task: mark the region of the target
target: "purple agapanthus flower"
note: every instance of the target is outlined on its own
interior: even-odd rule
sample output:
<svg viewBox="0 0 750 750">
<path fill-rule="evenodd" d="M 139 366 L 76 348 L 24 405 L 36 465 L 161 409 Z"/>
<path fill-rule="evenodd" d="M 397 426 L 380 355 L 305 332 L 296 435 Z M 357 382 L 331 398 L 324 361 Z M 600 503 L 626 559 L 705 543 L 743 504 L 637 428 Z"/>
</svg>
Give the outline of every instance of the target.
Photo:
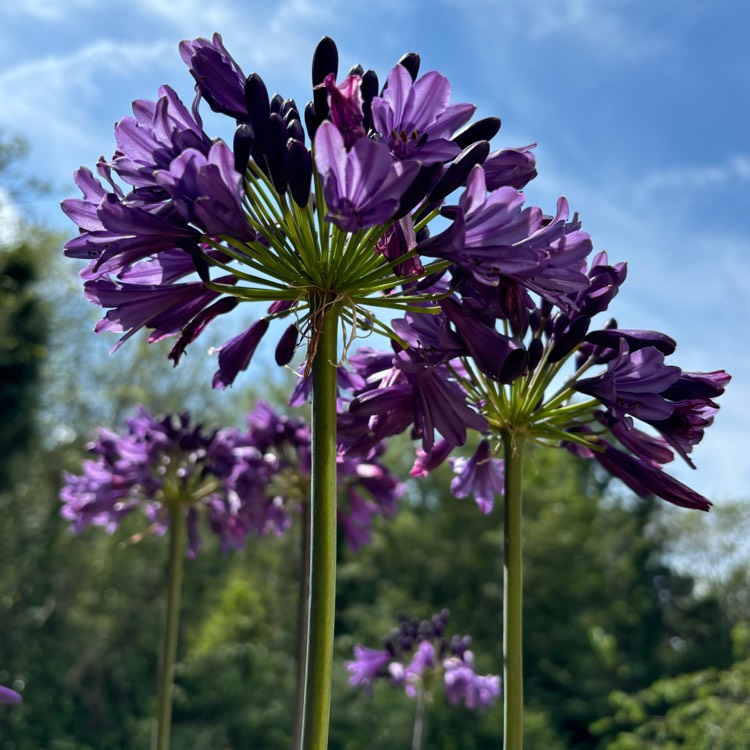
<svg viewBox="0 0 750 750">
<path fill-rule="evenodd" d="M 17 692 L 7 687 L 0 685 L 0 703 L 3 703 L 13 705 L 20 705 L 23 701 L 22 696 Z"/>
<path fill-rule="evenodd" d="M 399 613 L 399 626 L 383 639 L 385 644 L 385 650 L 373 650 L 357 644 L 354 648 L 354 660 L 344 663 L 350 674 L 349 685 L 370 688 L 377 679 L 387 680 L 394 686 L 403 688 L 407 696 L 414 699 L 421 692 L 429 692 L 441 683 L 451 704 L 462 702 L 469 709 L 486 708 L 494 704 L 500 695 L 500 679 L 494 675 L 481 676 L 476 673 L 473 654 L 469 649 L 471 639 L 465 636 L 454 636 L 449 640 L 445 635 L 450 611 L 444 610 L 431 618 L 421 621 Z"/>
<path fill-rule="evenodd" d="M 92 458 L 84 462 L 81 476 L 66 471 L 61 496 L 63 517 L 70 521 L 76 534 L 92 524 L 114 532 L 125 517 L 139 510 L 143 512 L 156 532 L 164 533 L 168 520 L 167 507 L 176 502 L 187 508 L 186 519 L 192 556 L 200 550 L 200 514 L 225 549 L 241 548 L 250 534 L 284 534 L 307 499 L 311 472 L 311 436 L 309 426 L 299 419 L 283 416 L 261 401 L 247 417 L 247 430 L 225 429 L 206 432 L 201 425 L 192 426 L 186 414 L 157 419 L 141 406 L 119 434 L 102 428 L 88 448 Z M 370 527 L 375 516 L 393 516 L 404 487 L 379 461 L 381 450 L 368 458 L 340 457 L 338 474 L 342 497 L 339 514 L 347 543 L 355 551 L 370 541 Z"/>
<path fill-rule="evenodd" d="M 450 82 L 436 71 L 431 71 L 415 81 L 404 66 L 396 65 L 389 74 L 382 97 L 376 97 L 372 103 L 372 113 L 375 126 L 394 155 L 401 160 L 417 159 L 424 165 L 449 161 L 458 155 L 461 149 L 449 139 L 453 133 L 470 119 L 476 108 L 470 104 L 450 105 Z"/>
<path fill-rule="evenodd" d="M 420 165 L 413 163 L 402 163 L 394 159 L 384 145 L 365 138 L 357 139 L 350 151 L 346 151 L 343 136 L 332 123 L 324 122 L 317 130 L 315 138 L 315 160 L 317 168 L 323 179 L 326 203 L 328 210 L 327 219 L 345 231 L 354 232 L 360 229 L 386 223 L 393 215 L 398 207 L 401 196 L 418 172 Z"/>
<path fill-rule="evenodd" d="M 458 498 L 473 496 L 482 513 L 486 514 L 492 511 L 495 496 L 504 494 L 504 465 L 502 461 L 493 457 L 489 443 L 486 439 L 481 441 L 474 455 L 470 459 L 458 458 L 452 459 L 453 469 L 457 476 L 451 481 L 451 493 Z"/>
</svg>

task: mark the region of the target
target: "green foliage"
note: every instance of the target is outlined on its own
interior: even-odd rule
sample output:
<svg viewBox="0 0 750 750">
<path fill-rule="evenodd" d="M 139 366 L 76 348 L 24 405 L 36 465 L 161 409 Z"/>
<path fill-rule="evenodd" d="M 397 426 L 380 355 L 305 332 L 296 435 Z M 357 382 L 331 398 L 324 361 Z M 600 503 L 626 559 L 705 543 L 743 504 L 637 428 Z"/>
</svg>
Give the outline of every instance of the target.
<svg viewBox="0 0 750 750">
<path fill-rule="evenodd" d="M 614 729 L 619 730 L 613 740 L 605 745 L 606 750 L 717 750 L 734 750 L 745 747 L 750 736 L 750 659 L 746 658 L 735 663 L 727 670 L 709 669 L 658 680 L 646 689 L 631 696 L 619 691 L 611 695 L 613 715 L 596 723 L 593 729 L 610 735 Z M 738 633 L 738 637 L 746 642 L 747 632 Z"/>
</svg>

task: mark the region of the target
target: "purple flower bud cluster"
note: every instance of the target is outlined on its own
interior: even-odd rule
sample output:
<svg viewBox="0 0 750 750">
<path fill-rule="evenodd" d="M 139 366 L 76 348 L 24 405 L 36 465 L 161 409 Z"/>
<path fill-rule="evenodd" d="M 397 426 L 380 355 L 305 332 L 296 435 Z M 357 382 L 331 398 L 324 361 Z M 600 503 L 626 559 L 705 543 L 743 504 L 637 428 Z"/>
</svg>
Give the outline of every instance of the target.
<svg viewBox="0 0 750 750">
<path fill-rule="evenodd" d="M 201 425 L 191 425 L 187 414 L 154 418 L 142 405 L 126 422 L 121 434 L 100 428 L 96 439 L 87 447 L 92 457 L 84 462 L 80 476 L 66 471 L 61 492 L 62 512 L 76 534 L 93 524 L 114 532 L 124 517 L 137 510 L 144 512 L 154 532 L 165 533 L 169 520 L 168 508 L 176 503 L 184 508 L 191 556 L 200 550 L 201 514 L 225 550 L 243 547 L 249 535 L 284 534 L 309 494 L 311 429 L 303 421 L 278 414 L 262 401 L 247 417 L 248 430 L 226 429 L 205 431 Z M 393 514 L 404 488 L 374 456 L 370 459 L 339 458 L 339 478 L 342 503 L 338 514 L 348 545 L 355 550 L 369 542 L 373 517 Z"/>
<path fill-rule="evenodd" d="M 383 640 L 384 648 L 380 650 L 369 649 L 358 644 L 354 648 L 355 659 L 344 664 L 350 673 L 349 684 L 353 686 L 361 685 L 369 688 L 377 678 L 387 679 L 393 686 L 403 687 L 408 697 L 415 698 L 421 690 L 429 693 L 435 685 L 442 683 L 447 698 L 453 704 L 463 703 L 468 709 L 485 708 L 494 704 L 500 694 L 500 679 L 494 675 L 478 675 L 475 670 L 470 637 L 455 635 L 449 640 L 445 634 L 449 614 L 449 610 L 443 610 L 430 619 L 421 621 L 399 612 L 399 624 Z"/>
</svg>

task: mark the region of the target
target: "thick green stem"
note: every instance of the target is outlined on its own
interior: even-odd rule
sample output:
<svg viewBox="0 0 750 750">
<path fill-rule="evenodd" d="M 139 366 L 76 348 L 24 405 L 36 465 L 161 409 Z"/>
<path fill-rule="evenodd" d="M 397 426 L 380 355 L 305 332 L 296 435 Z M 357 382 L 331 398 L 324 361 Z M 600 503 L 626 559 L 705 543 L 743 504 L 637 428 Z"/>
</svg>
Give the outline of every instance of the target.
<svg viewBox="0 0 750 750">
<path fill-rule="evenodd" d="M 417 696 L 417 704 L 414 729 L 412 743 L 412 750 L 422 750 L 426 715 L 426 692 L 423 686 L 420 685 Z"/>
<path fill-rule="evenodd" d="M 505 463 L 504 534 L 504 617 L 503 643 L 504 663 L 503 692 L 504 696 L 504 750 L 523 750 L 523 670 L 522 647 L 522 594 L 523 580 L 522 557 L 522 478 L 525 435 L 518 433 L 503 433 Z"/>
<path fill-rule="evenodd" d="M 335 603 L 336 555 L 336 403 L 338 307 L 332 306 L 325 314 L 312 368 L 313 389 L 312 404 L 312 462 L 310 584 L 307 655 L 302 743 L 303 750 L 327 750 L 330 707 Z"/>
<path fill-rule="evenodd" d="M 164 637 L 158 688 L 158 707 L 156 731 L 152 743 L 155 750 L 169 750 L 170 744 L 173 691 L 173 677 L 177 646 L 180 606 L 185 550 L 186 527 L 184 513 L 181 506 L 177 503 L 169 505 L 169 553 L 167 577 L 168 590 Z"/>
<path fill-rule="evenodd" d="M 310 504 L 307 500 L 303 505 L 302 514 L 302 524 L 300 546 L 298 603 L 297 610 L 296 635 L 296 665 L 297 669 L 296 680 L 294 737 L 294 750 L 301 750 L 304 706 L 308 621 L 310 558 L 310 543 L 311 513 Z"/>
</svg>

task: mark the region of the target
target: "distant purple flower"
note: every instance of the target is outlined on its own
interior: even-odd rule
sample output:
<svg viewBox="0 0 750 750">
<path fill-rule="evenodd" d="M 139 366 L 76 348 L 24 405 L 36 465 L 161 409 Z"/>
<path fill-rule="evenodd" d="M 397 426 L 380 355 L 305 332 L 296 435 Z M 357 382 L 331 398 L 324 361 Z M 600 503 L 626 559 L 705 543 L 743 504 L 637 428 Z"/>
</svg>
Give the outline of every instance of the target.
<svg viewBox="0 0 750 750">
<path fill-rule="evenodd" d="M 393 215 L 398 207 L 400 198 L 406 188 L 416 175 L 420 165 L 412 163 L 402 163 L 394 160 L 385 146 L 365 138 L 356 141 L 350 151 L 346 151 L 342 135 L 332 123 L 324 122 L 317 130 L 315 138 L 315 159 L 317 168 L 323 179 L 325 196 L 328 212 L 327 219 L 346 231 L 352 232 L 387 222 Z"/>
<path fill-rule="evenodd" d="M 349 682 L 350 686 L 369 686 L 376 677 L 383 676 L 387 667 L 391 660 L 390 654 L 386 651 L 372 649 L 356 644 L 354 648 L 354 660 L 345 662 L 345 667 L 350 673 Z"/>
<path fill-rule="evenodd" d="M 23 702 L 22 696 L 20 694 L 13 690 L 4 686 L 0 685 L 0 703 L 4 703 L 13 705 L 17 705 Z"/>
<path fill-rule="evenodd" d="M 460 153 L 460 148 L 449 139 L 456 130 L 467 122 L 475 111 L 475 106 L 470 104 L 450 105 L 450 82 L 436 71 L 431 71 L 414 82 L 409 72 L 401 65 L 396 65 L 390 72 L 382 97 L 373 98 L 372 111 L 375 127 L 382 135 L 384 141 L 396 157 L 403 160 L 416 159 L 425 165 L 449 161 Z"/>
<path fill-rule="evenodd" d="M 471 639 L 465 636 L 453 636 L 449 641 L 445 633 L 449 612 L 445 610 L 427 620 L 410 619 L 403 614 L 399 613 L 399 626 L 384 638 L 386 650 L 372 650 L 357 644 L 354 648 L 355 659 L 344 664 L 350 673 L 349 684 L 353 686 L 361 685 L 370 688 L 376 679 L 388 680 L 394 687 L 403 687 L 407 697 L 414 698 L 422 691 L 430 692 L 435 685 L 442 684 L 451 704 L 463 702 L 468 709 L 481 709 L 491 706 L 501 694 L 499 678 L 493 675 L 479 676 L 475 670 L 472 653 L 468 648 Z"/>
<path fill-rule="evenodd" d="M 473 668 L 473 657 L 471 652 L 466 651 L 462 660 L 454 657 L 445 660 L 444 664 L 445 672 L 445 691 L 449 701 L 454 705 L 462 701 L 467 709 L 485 708 L 493 705 L 500 696 L 500 678 L 495 675 L 477 675 Z"/>
<path fill-rule="evenodd" d="M 458 475 L 451 481 L 451 493 L 458 498 L 464 498 L 472 494 L 482 513 L 487 514 L 493 509 L 495 495 L 502 495 L 504 491 L 504 465 L 502 461 L 492 457 L 488 440 L 482 440 L 472 458 L 458 458 L 452 459 L 453 470 Z"/>
</svg>

